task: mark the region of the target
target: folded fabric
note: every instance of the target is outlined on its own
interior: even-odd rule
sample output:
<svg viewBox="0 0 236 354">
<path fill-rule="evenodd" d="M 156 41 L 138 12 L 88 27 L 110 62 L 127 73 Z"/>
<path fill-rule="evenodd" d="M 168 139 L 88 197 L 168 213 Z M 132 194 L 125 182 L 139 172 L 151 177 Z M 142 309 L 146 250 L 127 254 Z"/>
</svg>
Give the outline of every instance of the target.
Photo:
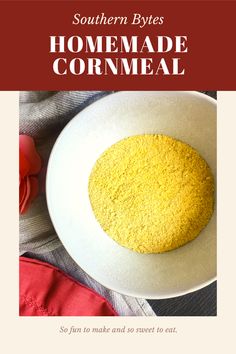
<svg viewBox="0 0 236 354">
<path fill-rule="evenodd" d="M 102 297 L 94 291 L 88 288 L 72 278 L 59 269 L 47 263 L 36 260 L 23 257 L 20 257 L 20 316 L 117 316 L 116 312 L 106 299 Z"/>
<path fill-rule="evenodd" d="M 155 316 L 155 312 L 154 312 L 149 304 L 145 299 L 133 297 L 121 294 L 117 292 L 111 290 L 105 287 L 101 284 L 92 278 L 85 272 L 80 267 L 71 257 L 62 245 L 60 247 L 52 251 L 45 253 L 40 253 L 28 252 L 23 255 L 29 258 L 35 259 L 35 258 L 43 262 L 49 263 L 54 266 L 59 268 L 74 279 L 75 279 L 86 286 L 92 289 L 103 297 L 106 298 L 120 316 Z"/>
<path fill-rule="evenodd" d="M 26 134 L 32 137 L 36 144 L 37 150 L 43 161 L 43 168 L 46 174 L 47 163 L 51 150 L 59 133 L 68 122 L 79 112 L 87 106 L 111 92 L 101 91 L 57 91 L 20 91 L 20 115 L 19 128 L 20 134 Z M 38 254 L 49 252 L 61 246 L 61 244 L 53 227 L 47 210 L 45 193 L 41 193 L 37 199 L 32 204 L 27 212 L 20 217 L 20 255 L 29 251 L 33 251 Z"/>
</svg>

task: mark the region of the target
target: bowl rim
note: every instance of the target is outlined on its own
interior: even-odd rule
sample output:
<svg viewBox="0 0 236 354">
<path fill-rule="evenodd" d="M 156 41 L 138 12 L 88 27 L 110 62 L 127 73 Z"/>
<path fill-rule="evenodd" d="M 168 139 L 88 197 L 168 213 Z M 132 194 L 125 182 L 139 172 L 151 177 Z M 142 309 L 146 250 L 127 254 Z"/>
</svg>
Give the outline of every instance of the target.
<svg viewBox="0 0 236 354">
<path fill-rule="evenodd" d="M 53 154 L 60 139 L 65 129 L 69 127 L 73 122 L 76 117 L 83 111 L 89 109 L 99 101 L 104 100 L 108 97 L 112 95 L 116 95 L 128 93 L 140 93 L 144 92 L 155 93 L 178 93 L 189 94 L 193 96 L 197 96 L 202 98 L 205 100 L 210 102 L 217 107 L 217 100 L 210 96 L 205 93 L 197 91 L 190 91 L 180 90 L 176 91 L 164 90 L 128 90 L 126 91 L 117 91 L 101 97 L 84 108 L 73 117 L 63 128 L 57 137 L 55 142 L 51 150 L 49 157 L 47 166 L 46 179 L 45 189 L 46 193 L 46 199 L 47 207 L 50 219 L 56 232 L 57 236 L 69 255 L 73 260 L 89 277 L 97 282 L 106 288 L 113 291 L 126 296 L 130 296 L 143 299 L 144 298 L 150 300 L 169 299 L 178 297 L 186 295 L 202 289 L 207 286 L 211 284 L 217 280 L 217 263 L 216 266 L 216 275 L 205 281 L 195 286 L 185 290 L 184 291 L 174 292 L 170 294 L 154 295 L 143 294 L 143 295 L 130 291 L 126 291 L 124 293 L 112 287 L 113 286 L 104 285 L 103 282 L 97 280 L 92 276 L 78 263 L 62 241 L 53 220 L 49 206 L 49 195 L 48 191 L 49 187 L 49 172 Z M 216 235 L 217 238 L 217 232 Z"/>
</svg>

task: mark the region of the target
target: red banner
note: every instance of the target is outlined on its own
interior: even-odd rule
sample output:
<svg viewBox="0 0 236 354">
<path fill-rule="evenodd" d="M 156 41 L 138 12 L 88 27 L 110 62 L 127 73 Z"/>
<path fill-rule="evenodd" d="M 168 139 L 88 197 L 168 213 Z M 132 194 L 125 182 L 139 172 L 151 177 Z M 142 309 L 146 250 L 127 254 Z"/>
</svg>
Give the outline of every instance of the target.
<svg viewBox="0 0 236 354">
<path fill-rule="evenodd" d="M 236 88 L 236 56 L 234 30 L 236 2 L 218 1 L 141 1 L 76 1 L 32 1 L 2 1 L 0 5 L 1 46 L 0 69 L 1 84 L 0 89 L 5 90 L 124 90 L 170 90 L 232 90 Z"/>
</svg>

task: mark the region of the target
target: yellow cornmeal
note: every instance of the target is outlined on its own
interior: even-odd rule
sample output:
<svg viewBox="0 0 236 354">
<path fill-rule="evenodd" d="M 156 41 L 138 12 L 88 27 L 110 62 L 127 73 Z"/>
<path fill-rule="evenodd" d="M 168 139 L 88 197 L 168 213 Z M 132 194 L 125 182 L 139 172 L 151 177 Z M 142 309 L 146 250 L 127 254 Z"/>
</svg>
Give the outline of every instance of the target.
<svg viewBox="0 0 236 354">
<path fill-rule="evenodd" d="M 181 246 L 197 237 L 202 229 L 206 226 L 213 212 L 214 196 L 214 180 L 210 169 L 204 159 L 189 145 L 165 135 L 140 135 L 130 137 L 120 141 L 113 145 L 104 152 L 94 165 L 89 180 L 89 195 L 92 208 L 97 219 L 104 231 L 114 240 L 121 245 L 138 252 L 145 253 L 159 253 L 171 250 Z"/>
</svg>

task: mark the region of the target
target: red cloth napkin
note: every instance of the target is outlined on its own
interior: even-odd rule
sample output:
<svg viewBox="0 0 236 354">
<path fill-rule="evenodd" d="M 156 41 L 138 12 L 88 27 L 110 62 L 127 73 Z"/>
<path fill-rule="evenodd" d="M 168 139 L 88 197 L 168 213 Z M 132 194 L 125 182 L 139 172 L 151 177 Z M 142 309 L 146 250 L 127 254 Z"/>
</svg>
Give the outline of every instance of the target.
<svg viewBox="0 0 236 354">
<path fill-rule="evenodd" d="M 59 269 L 47 263 L 24 257 L 20 257 L 20 316 L 117 316 L 116 312 L 105 298 L 102 297 L 97 293 L 81 284 L 69 276 Z"/>
</svg>

